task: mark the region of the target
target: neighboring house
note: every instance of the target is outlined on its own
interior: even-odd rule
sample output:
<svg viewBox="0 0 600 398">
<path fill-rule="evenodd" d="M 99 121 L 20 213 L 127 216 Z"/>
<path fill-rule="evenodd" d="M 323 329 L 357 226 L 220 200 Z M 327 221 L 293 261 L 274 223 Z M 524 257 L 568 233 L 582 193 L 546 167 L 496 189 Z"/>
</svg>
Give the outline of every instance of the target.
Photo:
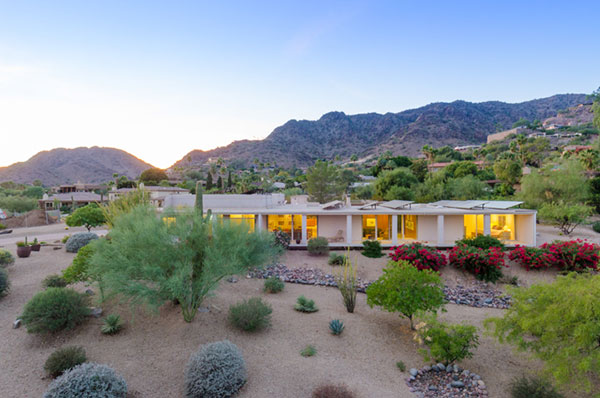
<svg viewBox="0 0 600 398">
<path fill-rule="evenodd" d="M 336 201 L 325 204 L 297 201 L 287 204 L 283 194 L 265 195 L 203 195 L 204 210 L 210 209 L 217 220 L 227 220 L 238 223 L 245 223 L 253 230 L 282 230 L 292 237 L 292 246 L 306 247 L 308 239 L 318 236 L 327 237 L 332 247 L 361 247 L 364 240 L 379 240 L 384 247 L 418 241 L 432 246 L 447 247 L 453 246 L 456 240 L 481 235 L 492 235 L 510 245 L 520 244 L 530 246 L 536 246 L 536 210 L 516 208 L 523 202 L 505 201 L 443 201 L 427 204 L 418 204 L 408 201 L 371 202 L 353 206 L 350 202 Z M 195 195 L 171 195 L 165 198 L 164 208 L 192 207 L 195 202 Z"/>
<path fill-rule="evenodd" d="M 75 184 L 65 184 L 58 187 L 53 188 L 53 192 L 60 193 L 85 192 L 93 192 L 99 190 L 103 188 L 103 186 L 96 184 L 86 184 L 79 182 Z"/>
<path fill-rule="evenodd" d="M 42 210 L 58 210 L 64 206 L 72 207 L 74 203 L 77 207 L 81 207 L 91 203 L 103 203 L 108 201 L 108 198 L 91 192 L 71 192 L 69 193 L 59 193 L 49 196 L 48 194 L 44 194 L 42 199 L 38 201 L 39 205 Z"/>
<path fill-rule="evenodd" d="M 593 149 L 593 147 L 588 145 L 568 145 L 563 148 L 563 152 L 562 154 L 564 155 L 570 152 L 578 153 L 585 150 L 589 150 Z"/>
<path fill-rule="evenodd" d="M 458 146 L 454 147 L 454 150 L 460 152 L 465 152 L 465 151 L 478 149 L 482 147 L 481 145 L 467 145 L 463 146 Z"/>
<path fill-rule="evenodd" d="M 454 162 L 437 162 L 439 163 L 434 163 L 430 164 L 427 166 L 429 171 L 434 172 L 441 170 L 446 167 L 453 163 Z M 483 161 L 472 161 L 477 167 L 480 171 L 481 170 L 485 168 L 485 162 Z"/>
<path fill-rule="evenodd" d="M 523 126 L 520 126 L 515 128 L 488 135 L 487 138 L 487 144 L 497 141 L 501 141 L 513 134 L 517 135 L 518 134 L 522 134 L 526 135 L 535 132 Z"/>
<path fill-rule="evenodd" d="M 285 183 L 281 182 L 275 182 L 272 184 L 272 188 L 277 189 L 285 189 L 286 185 Z"/>
<path fill-rule="evenodd" d="M 189 190 L 184 188 L 176 187 L 152 186 L 146 186 L 141 183 L 139 189 L 143 189 L 150 194 L 150 201 L 153 206 L 160 208 L 162 208 L 165 197 L 169 195 L 189 194 Z M 139 188 L 119 188 L 113 187 L 111 191 L 108 192 L 108 197 L 109 201 L 113 201 L 122 195 L 132 192 Z"/>
</svg>

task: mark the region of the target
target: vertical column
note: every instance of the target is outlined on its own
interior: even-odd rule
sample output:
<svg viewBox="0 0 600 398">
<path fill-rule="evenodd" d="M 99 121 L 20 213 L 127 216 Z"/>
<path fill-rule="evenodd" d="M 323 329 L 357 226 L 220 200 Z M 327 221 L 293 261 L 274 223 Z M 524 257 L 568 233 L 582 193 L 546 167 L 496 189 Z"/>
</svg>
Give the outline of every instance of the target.
<svg viewBox="0 0 600 398">
<path fill-rule="evenodd" d="M 392 235 L 392 243 L 393 245 L 397 245 L 398 243 L 398 215 L 393 215 L 392 218 L 392 223 L 391 232 L 390 232 Z"/>
<path fill-rule="evenodd" d="M 257 219 L 257 229 L 258 231 L 262 231 L 263 229 L 263 216 L 262 214 L 258 214 L 256 215 Z"/>
<path fill-rule="evenodd" d="M 490 214 L 484 214 L 483 219 L 484 217 L 484 235 L 489 236 L 491 235 L 491 225 Z"/>
<path fill-rule="evenodd" d="M 349 247 L 351 245 L 352 241 L 353 234 L 352 227 L 352 215 L 346 215 L 346 243 Z"/>
<path fill-rule="evenodd" d="M 533 247 L 537 246 L 537 234 L 536 219 L 537 213 L 535 213 L 531 216 L 532 220 L 532 231 L 533 235 L 531 240 L 532 244 Z M 516 233 L 516 219 L 515 222 L 515 239 L 517 238 Z"/>
<path fill-rule="evenodd" d="M 301 244 L 303 245 L 307 245 L 307 217 L 304 213 L 302 216 L 302 231 Z"/>
<path fill-rule="evenodd" d="M 444 245 L 444 216 L 442 215 L 438 215 L 437 218 L 437 242 L 438 246 L 440 246 Z"/>
</svg>

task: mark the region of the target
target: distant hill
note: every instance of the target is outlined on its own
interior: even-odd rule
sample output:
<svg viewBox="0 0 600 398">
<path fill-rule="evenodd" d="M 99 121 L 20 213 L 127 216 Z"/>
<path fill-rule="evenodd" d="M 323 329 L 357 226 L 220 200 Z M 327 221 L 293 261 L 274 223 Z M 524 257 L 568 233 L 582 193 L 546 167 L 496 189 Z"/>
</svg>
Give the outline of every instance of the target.
<svg viewBox="0 0 600 398">
<path fill-rule="evenodd" d="M 507 129 L 521 117 L 531 120 L 542 120 L 556 115 L 559 110 L 575 106 L 586 101 L 586 94 L 562 94 L 546 98 L 513 104 L 496 101 L 477 103 L 458 101 L 450 103 L 435 103 L 419 108 L 396 113 L 347 115 L 342 112 L 327 113 L 317 121 L 291 120 L 276 129 L 264 140 L 251 141 L 247 140 L 236 141 L 226 146 L 207 151 L 193 150 L 172 166 L 171 170 L 193 168 L 207 163 L 210 159 L 223 158 L 226 162 L 248 165 L 256 158 L 263 162 L 275 163 L 281 166 L 308 166 L 318 158 L 332 159 L 337 155 L 346 160 L 355 154 L 361 158 L 382 153 L 388 150 L 396 155 L 418 156 L 423 145 L 428 144 L 434 147 L 484 143 L 488 134 L 494 133 L 499 129 Z"/>
<path fill-rule="evenodd" d="M 137 178 L 144 170 L 153 167 L 123 150 L 101 147 L 81 147 L 72 149 L 59 148 L 40 152 L 25 162 L 16 163 L 7 167 L 0 167 L 0 181 L 12 181 L 20 183 L 31 183 L 38 178 L 43 184 L 47 186 L 78 182 L 89 183 L 100 183 L 112 180 L 113 172 L 132 178 Z"/>
</svg>

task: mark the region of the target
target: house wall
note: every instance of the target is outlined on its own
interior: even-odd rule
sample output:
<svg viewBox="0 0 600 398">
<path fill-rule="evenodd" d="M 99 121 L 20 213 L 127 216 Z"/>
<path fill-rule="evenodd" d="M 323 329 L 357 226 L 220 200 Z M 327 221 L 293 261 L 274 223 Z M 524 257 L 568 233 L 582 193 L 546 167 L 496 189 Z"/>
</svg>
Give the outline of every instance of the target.
<svg viewBox="0 0 600 398">
<path fill-rule="evenodd" d="M 530 246 L 534 246 L 536 243 L 536 239 L 534 231 L 535 223 L 535 215 L 516 215 L 515 217 L 516 239 L 517 241 Z"/>
<path fill-rule="evenodd" d="M 437 216 L 419 215 L 417 219 L 417 224 L 418 240 L 422 242 L 437 243 Z"/>
<path fill-rule="evenodd" d="M 362 240 L 362 216 L 352 216 L 352 242 L 361 242 Z"/>
<path fill-rule="evenodd" d="M 338 231 L 341 230 L 342 234 L 345 242 L 346 236 L 346 215 L 335 215 L 327 216 L 319 215 L 317 223 L 318 229 L 318 235 L 328 238 L 332 238 L 338 236 Z"/>
<path fill-rule="evenodd" d="M 463 238 L 464 236 L 464 217 L 461 215 L 444 215 L 444 242 L 452 243 Z"/>
</svg>

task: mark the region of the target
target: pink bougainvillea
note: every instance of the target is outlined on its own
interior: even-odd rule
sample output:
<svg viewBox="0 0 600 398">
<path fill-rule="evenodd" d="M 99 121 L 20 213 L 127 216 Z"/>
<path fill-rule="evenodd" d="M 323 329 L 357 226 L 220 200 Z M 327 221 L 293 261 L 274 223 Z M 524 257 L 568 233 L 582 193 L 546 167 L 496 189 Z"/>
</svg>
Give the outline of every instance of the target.
<svg viewBox="0 0 600 398">
<path fill-rule="evenodd" d="M 600 259 L 598 252 L 598 246 L 579 239 L 568 241 L 555 241 L 551 243 L 546 243 L 537 248 L 518 246 L 509 253 L 509 259 L 519 262 L 524 267 L 528 270 L 549 268 L 553 266 L 565 271 L 575 271 L 580 272 L 586 269 L 598 269 L 598 263 Z"/>
<path fill-rule="evenodd" d="M 503 249 L 498 247 L 491 247 L 488 249 L 479 248 L 463 244 L 459 244 L 452 248 L 449 254 L 449 264 L 459 269 L 462 269 L 475 275 L 476 278 L 488 282 L 496 282 L 502 275 L 501 268 L 505 267 L 504 254 Z"/>
<path fill-rule="evenodd" d="M 392 247 L 391 251 L 389 254 L 390 258 L 394 261 L 404 260 L 409 262 L 420 270 L 427 269 L 438 271 L 446 264 L 446 259 L 443 253 L 434 248 L 426 246 L 418 242 L 416 243 L 406 244 L 398 246 Z"/>
</svg>

